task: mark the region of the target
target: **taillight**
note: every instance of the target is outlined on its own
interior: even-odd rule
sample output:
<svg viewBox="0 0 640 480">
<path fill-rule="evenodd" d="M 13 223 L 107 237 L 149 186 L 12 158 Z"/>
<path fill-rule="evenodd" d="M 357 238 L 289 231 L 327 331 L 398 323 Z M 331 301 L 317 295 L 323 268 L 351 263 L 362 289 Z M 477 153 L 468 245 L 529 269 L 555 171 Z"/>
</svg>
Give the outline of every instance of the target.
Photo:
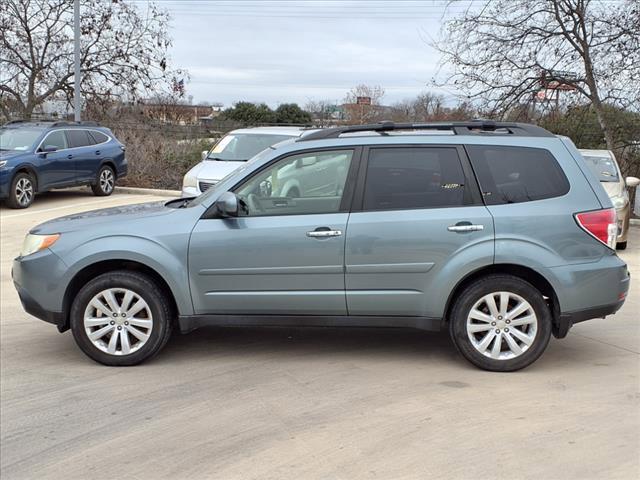
<svg viewBox="0 0 640 480">
<path fill-rule="evenodd" d="M 575 214 L 576 221 L 584 230 L 610 248 L 615 249 L 617 236 L 617 218 L 615 209 L 611 208 L 601 210 L 582 212 Z"/>
</svg>

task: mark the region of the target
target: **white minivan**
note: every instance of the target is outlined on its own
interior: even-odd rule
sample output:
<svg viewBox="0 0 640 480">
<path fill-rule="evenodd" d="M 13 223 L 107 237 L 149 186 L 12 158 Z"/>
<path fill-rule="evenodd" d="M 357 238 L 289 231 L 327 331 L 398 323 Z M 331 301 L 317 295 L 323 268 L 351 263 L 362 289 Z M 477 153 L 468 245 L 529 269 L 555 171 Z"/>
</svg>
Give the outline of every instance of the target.
<svg viewBox="0 0 640 480">
<path fill-rule="evenodd" d="M 227 134 L 216 143 L 211 150 L 202 152 L 202 161 L 189 170 L 183 178 L 182 197 L 188 197 L 198 196 L 227 175 L 241 166 L 247 161 L 263 150 L 280 142 L 301 136 L 314 130 L 303 127 L 254 127 L 234 130 Z"/>
</svg>

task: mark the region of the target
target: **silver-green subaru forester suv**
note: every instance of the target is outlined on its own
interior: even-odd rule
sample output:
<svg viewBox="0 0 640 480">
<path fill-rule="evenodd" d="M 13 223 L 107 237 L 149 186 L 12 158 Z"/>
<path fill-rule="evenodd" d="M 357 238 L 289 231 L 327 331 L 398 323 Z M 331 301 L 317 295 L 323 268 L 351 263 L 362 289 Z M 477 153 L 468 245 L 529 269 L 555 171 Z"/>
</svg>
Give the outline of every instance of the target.
<svg viewBox="0 0 640 480">
<path fill-rule="evenodd" d="M 615 254 L 616 214 L 604 190 L 571 142 L 533 125 L 477 121 L 440 124 L 381 124 L 324 129 L 267 149 L 197 198 L 108 209 L 60 218 L 35 227 L 26 238 L 23 250 L 13 265 L 13 278 L 26 311 L 65 330 L 70 328 L 80 348 L 94 360 L 109 365 L 134 365 L 153 356 L 165 345 L 175 326 L 183 333 L 208 325 L 385 326 L 448 331 L 461 354 L 478 367 L 496 371 L 514 371 L 533 363 L 544 351 L 552 334 L 562 339 L 574 323 L 615 313 L 622 306 L 630 284 L 626 264 Z"/>
</svg>

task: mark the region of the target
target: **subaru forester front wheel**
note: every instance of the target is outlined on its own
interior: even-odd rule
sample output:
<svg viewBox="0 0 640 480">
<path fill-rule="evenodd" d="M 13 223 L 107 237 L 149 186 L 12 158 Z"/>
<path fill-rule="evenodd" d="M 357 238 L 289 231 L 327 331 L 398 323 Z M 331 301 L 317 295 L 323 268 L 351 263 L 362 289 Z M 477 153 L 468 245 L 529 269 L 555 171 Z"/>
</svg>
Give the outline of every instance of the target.
<svg viewBox="0 0 640 480">
<path fill-rule="evenodd" d="M 530 365 L 543 353 L 548 344 L 552 330 L 550 310 L 541 293 L 529 283 L 520 278 L 509 275 L 489 275 L 469 285 L 456 300 L 450 315 L 450 331 L 453 342 L 465 358 L 480 368 L 492 371 L 514 371 Z"/>
<path fill-rule="evenodd" d="M 116 271 L 103 274 L 88 282 L 78 293 L 72 305 L 70 315 L 71 328 L 76 342 L 83 352 L 96 361 L 106 365 L 119 366 L 126 366 L 138 364 L 154 356 L 166 343 L 171 334 L 172 326 L 171 308 L 163 292 L 151 277 L 137 272 L 125 271 Z"/>
</svg>

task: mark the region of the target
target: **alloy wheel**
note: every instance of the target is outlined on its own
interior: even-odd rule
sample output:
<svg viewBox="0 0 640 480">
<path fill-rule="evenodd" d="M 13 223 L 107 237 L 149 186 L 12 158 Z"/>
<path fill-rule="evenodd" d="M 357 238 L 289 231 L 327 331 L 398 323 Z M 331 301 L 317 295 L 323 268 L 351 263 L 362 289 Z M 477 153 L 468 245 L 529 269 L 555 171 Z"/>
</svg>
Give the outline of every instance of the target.
<svg viewBox="0 0 640 480">
<path fill-rule="evenodd" d="M 30 204 L 32 200 L 33 196 L 33 185 L 30 179 L 26 178 L 20 178 L 16 184 L 15 190 L 15 194 L 17 201 L 20 206 L 26 206 Z"/>
<path fill-rule="evenodd" d="M 467 335 L 473 346 L 480 354 L 495 360 L 507 360 L 515 358 L 521 355 L 530 348 L 534 341 L 538 330 L 538 319 L 532 305 L 522 297 L 514 293 L 505 291 L 501 291 L 488 294 L 479 299 L 473 306 L 469 312 L 466 323 Z"/>
<path fill-rule="evenodd" d="M 114 177 L 113 173 L 110 169 L 106 168 L 101 172 L 99 180 L 101 190 L 106 194 L 110 194 L 114 187 Z"/>
<path fill-rule="evenodd" d="M 86 335 L 96 348 L 111 355 L 130 355 L 144 346 L 150 337 L 153 326 L 153 318 L 149 305 L 141 296 L 131 290 L 123 288 L 111 288 L 100 292 L 93 297 L 86 307 L 83 320 Z"/>
</svg>

